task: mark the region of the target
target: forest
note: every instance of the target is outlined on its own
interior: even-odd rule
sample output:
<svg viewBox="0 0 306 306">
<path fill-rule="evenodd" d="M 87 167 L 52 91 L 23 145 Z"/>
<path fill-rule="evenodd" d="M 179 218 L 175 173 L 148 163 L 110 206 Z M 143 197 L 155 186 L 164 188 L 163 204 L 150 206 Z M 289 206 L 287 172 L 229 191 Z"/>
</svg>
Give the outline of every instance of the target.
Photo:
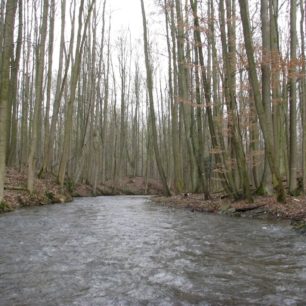
<svg viewBox="0 0 306 306">
<path fill-rule="evenodd" d="M 35 192 L 35 180 L 52 175 L 62 189 L 66 184 L 83 182 L 95 188 L 104 182 L 111 181 L 115 184 L 123 177 L 136 177 L 153 178 L 161 182 L 164 194 L 201 193 L 208 199 L 216 192 L 222 192 L 234 199 L 244 199 L 251 203 L 257 195 L 274 195 L 278 202 L 285 202 L 287 197 L 306 193 L 306 63 L 305 58 L 306 0 L 178 0 L 138 1 L 142 19 L 138 21 L 143 34 L 136 42 L 127 28 L 118 33 L 113 32 L 111 1 L 79 0 L 0 0 L 0 202 L 4 201 L 7 171 L 13 169 L 26 175 L 26 189 L 30 194 Z"/>
</svg>

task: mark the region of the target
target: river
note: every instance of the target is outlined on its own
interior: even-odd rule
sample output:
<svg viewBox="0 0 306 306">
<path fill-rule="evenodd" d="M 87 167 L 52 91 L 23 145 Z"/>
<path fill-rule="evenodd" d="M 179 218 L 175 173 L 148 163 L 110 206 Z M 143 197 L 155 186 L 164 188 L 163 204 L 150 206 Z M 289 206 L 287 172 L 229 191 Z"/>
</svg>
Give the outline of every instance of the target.
<svg viewBox="0 0 306 306">
<path fill-rule="evenodd" d="M 306 305 L 306 237 L 296 233 L 285 223 L 274 223 L 257 220 L 240 219 L 223 216 L 195 213 L 185 210 L 164 207 L 153 204 L 148 197 L 117 196 L 75 199 L 74 203 L 22 209 L 0 216 L 0 305 L 187 305 Z"/>
</svg>

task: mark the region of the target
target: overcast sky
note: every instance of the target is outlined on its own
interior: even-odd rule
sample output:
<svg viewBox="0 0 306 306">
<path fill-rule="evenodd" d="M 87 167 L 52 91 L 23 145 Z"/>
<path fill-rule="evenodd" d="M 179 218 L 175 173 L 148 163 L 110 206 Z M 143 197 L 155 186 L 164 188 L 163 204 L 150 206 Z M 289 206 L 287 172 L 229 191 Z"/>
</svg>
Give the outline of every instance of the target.
<svg viewBox="0 0 306 306">
<path fill-rule="evenodd" d="M 131 37 L 131 41 L 134 48 L 134 54 L 142 55 L 143 43 L 143 29 L 141 7 L 141 0 L 108 0 L 108 8 L 111 12 L 112 16 L 112 42 L 115 43 L 122 33 L 130 29 Z M 163 25 L 164 17 L 160 7 L 157 5 L 155 0 L 144 0 L 149 32 L 149 38 L 150 42 L 154 42 L 152 50 L 151 50 L 156 57 L 160 56 L 159 52 L 164 48 L 165 40 L 162 36 L 164 33 L 164 23 Z M 135 54 L 135 49 L 139 50 Z"/>
<path fill-rule="evenodd" d="M 111 10 L 112 14 L 112 27 L 114 32 L 118 32 L 123 29 L 127 29 L 129 28 L 135 38 L 141 34 L 142 34 L 141 11 L 140 0 L 109 0 L 109 6 Z"/>
</svg>

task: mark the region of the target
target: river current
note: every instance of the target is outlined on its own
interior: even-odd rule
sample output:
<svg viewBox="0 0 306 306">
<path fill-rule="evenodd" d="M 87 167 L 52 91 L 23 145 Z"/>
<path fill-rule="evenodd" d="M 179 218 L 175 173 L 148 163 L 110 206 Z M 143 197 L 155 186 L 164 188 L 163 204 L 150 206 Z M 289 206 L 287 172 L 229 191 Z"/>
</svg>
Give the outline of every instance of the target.
<svg viewBox="0 0 306 306">
<path fill-rule="evenodd" d="M 306 237 L 296 233 L 285 223 L 278 223 L 256 220 L 240 219 L 223 216 L 195 213 L 185 210 L 163 207 L 152 203 L 149 197 L 117 196 L 75 199 L 74 203 L 22 209 L 0 216 L 0 305 L 200 305 L 306 305 Z"/>
</svg>

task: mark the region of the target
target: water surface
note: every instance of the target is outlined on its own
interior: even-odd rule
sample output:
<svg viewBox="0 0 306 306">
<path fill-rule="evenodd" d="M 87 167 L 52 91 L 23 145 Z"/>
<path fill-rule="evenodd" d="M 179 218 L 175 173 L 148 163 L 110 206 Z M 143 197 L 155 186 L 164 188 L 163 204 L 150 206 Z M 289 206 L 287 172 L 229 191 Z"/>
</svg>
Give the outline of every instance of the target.
<svg viewBox="0 0 306 306">
<path fill-rule="evenodd" d="M 306 237 L 295 233 L 285 224 L 193 213 L 188 211 L 157 206 L 145 197 L 117 197 L 80 198 L 70 204 L 39 207 L 24 209 L 0 216 L 0 305 L 202 305 L 306 305 Z"/>
</svg>

